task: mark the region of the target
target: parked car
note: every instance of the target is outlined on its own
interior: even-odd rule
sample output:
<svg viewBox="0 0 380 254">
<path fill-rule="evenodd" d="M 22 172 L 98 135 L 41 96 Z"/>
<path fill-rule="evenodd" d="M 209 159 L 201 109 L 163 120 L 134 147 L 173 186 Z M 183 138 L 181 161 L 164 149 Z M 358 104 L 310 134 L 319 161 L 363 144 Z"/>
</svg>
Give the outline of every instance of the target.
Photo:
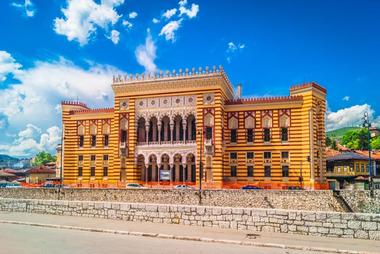
<svg viewBox="0 0 380 254">
<path fill-rule="evenodd" d="M 194 190 L 194 187 L 187 185 L 178 185 L 176 186 L 172 189 L 181 190 Z"/>
<path fill-rule="evenodd" d="M 257 186 L 251 185 L 250 185 L 246 185 L 240 188 L 243 190 L 258 190 L 263 189 Z"/>
<path fill-rule="evenodd" d="M 40 187 L 45 188 L 55 188 L 55 187 L 54 183 L 47 182 L 45 183 Z"/>
<path fill-rule="evenodd" d="M 141 188 L 147 188 L 142 185 L 137 183 L 130 183 L 126 185 L 126 188 L 130 189 Z"/>
</svg>

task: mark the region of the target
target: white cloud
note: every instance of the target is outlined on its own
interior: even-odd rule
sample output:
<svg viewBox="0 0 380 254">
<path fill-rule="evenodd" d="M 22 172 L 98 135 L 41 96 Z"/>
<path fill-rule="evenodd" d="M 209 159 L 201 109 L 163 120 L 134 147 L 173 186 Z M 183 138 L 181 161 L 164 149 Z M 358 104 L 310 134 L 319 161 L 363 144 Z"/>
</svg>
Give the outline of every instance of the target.
<svg viewBox="0 0 380 254">
<path fill-rule="evenodd" d="M 136 18 L 138 15 L 138 13 L 134 11 L 130 13 L 129 14 L 129 18 L 132 19 Z"/>
<path fill-rule="evenodd" d="M 347 102 L 350 100 L 350 96 L 345 96 L 341 99 L 344 101 L 348 101 Z"/>
<path fill-rule="evenodd" d="M 228 42 L 226 52 L 226 59 L 228 63 L 231 63 L 233 56 L 234 55 L 241 51 L 246 47 L 244 43 L 239 43 L 237 44 L 231 41 L 232 42 Z"/>
<path fill-rule="evenodd" d="M 327 112 L 326 121 L 326 129 L 329 130 L 340 129 L 338 128 L 353 126 L 358 126 L 362 124 L 363 120 L 363 116 L 366 111 L 372 119 L 375 124 L 380 124 L 380 117 L 375 117 L 375 113 L 371 106 L 367 104 L 361 105 L 356 105 L 346 108 L 341 109 L 335 112 L 330 112 L 332 111 Z"/>
<path fill-rule="evenodd" d="M 181 19 L 177 21 L 171 21 L 164 26 L 161 30 L 159 34 L 159 36 L 165 36 L 165 38 L 167 41 L 171 41 L 174 42 L 175 40 L 175 31 L 179 29 L 182 21 L 182 19 Z"/>
<path fill-rule="evenodd" d="M 81 46 L 87 44 L 91 36 L 95 34 L 98 28 L 107 29 L 115 25 L 121 16 L 117 12 L 115 8 L 124 2 L 124 0 L 103 0 L 99 5 L 93 0 L 67 0 L 67 7 L 61 9 L 61 10 L 65 18 L 55 18 L 54 23 L 54 31 L 58 34 L 66 36 L 69 41 L 75 40 L 79 42 Z"/>
<path fill-rule="evenodd" d="M 157 71 L 157 67 L 154 61 L 156 57 L 156 47 L 150 33 L 150 30 L 147 31 L 147 36 L 144 45 L 140 45 L 136 48 L 135 55 L 138 63 L 144 67 L 145 68 L 145 72 L 150 73 L 154 73 Z"/>
<path fill-rule="evenodd" d="M 48 151 L 54 154 L 56 146 L 61 142 L 61 130 L 58 126 L 53 126 L 47 129 L 43 134 L 40 129 L 32 124 L 28 124 L 25 129 L 18 133 L 18 138 L 11 144 L 4 145 L 0 145 L 0 153 L 15 156 L 33 156 L 37 153 L 41 151 Z"/>
<path fill-rule="evenodd" d="M 5 135 L 0 135 L 0 153 L 8 148 L 10 153 L 18 155 L 30 149 L 32 153 L 43 147 L 48 147 L 48 144 L 52 144 L 54 139 L 48 129 L 53 126 L 57 126 L 61 120 L 59 105 L 62 100 L 76 100 L 77 98 L 92 107 L 99 107 L 112 106 L 113 102 L 113 93 L 110 85 L 112 77 L 115 73 L 123 74 L 123 72 L 114 67 L 106 65 L 97 65 L 93 63 L 88 63 L 88 68 L 80 67 L 62 57 L 61 59 L 54 61 L 36 61 L 32 67 L 23 69 L 15 74 L 15 78 L 20 82 L 15 84 L 9 84 L 6 89 L 0 90 L 0 120 L 1 130 Z M 43 137 L 44 143 L 41 143 L 40 137 Z M 13 140 L 9 138 L 17 134 Z M 45 132 L 49 135 L 47 136 L 42 134 Z M 34 131 L 31 125 L 35 126 Z"/>
<path fill-rule="evenodd" d="M 183 5 L 180 4 L 181 2 L 180 0 L 179 4 L 181 5 L 179 8 L 180 13 L 179 16 L 181 16 L 185 14 L 191 19 L 197 16 L 197 15 L 199 11 L 199 5 L 193 3 L 190 9 L 188 9 Z"/>
<path fill-rule="evenodd" d="M 110 36 L 106 37 L 109 38 L 114 44 L 118 44 L 120 37 L 119 39 L 120 33 L 120 32 L 116 30 L 112 30 Z"/>
<path fill-rule="evenodd" d="M 20 69 L 22 66 L 22 65 L 16 62 L 16 61 L 8 52 L 0 50 L 0 83 L 6 80 L 8 75 L 10 74 L 14 75 L 20 73 Z"/>
<path fill-rule="evenodd" d="M 12 2 L 12 6 L 20 9 L 24 11 L 26 16 L 29 17 L 33 17 L 35 14 L 36 10 L 34 6 L 34 5 L 31 0 L 25 0 L 24 3 L 21 4 L 21 3 Z"/>
<path fill-rule="evenodd" d="M 130 22 L 126 20 L 123 20 L 122 25 L 128 28 L 129 29 L 131 29 L 133 26 L 134 25 Z"/>
<path fill-rule="evenodd" d="M 177 10 L 178 9 L 175 8 L 168 10 L 163 14 L 161 15 L 167 19 L 169 19 L 176 14 Z"/>
<path fill-rule="evenodd" d="M 160 22 L 160 20 L 159 19 L 153 18 L 152 21 L 155 25 L 156 24 Z"/>
<path fill-rule="evenodd" d="M 187 0 L 182 0 L 178 2 L 179 6 L 183 6 L 187 5 Z"/>
</svg>

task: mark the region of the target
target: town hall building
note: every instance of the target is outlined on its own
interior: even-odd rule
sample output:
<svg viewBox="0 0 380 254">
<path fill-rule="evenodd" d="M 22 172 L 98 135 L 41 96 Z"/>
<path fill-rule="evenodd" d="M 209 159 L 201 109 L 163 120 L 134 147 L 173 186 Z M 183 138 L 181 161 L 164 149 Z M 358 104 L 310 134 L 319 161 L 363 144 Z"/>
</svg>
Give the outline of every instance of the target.
<svg viewBox="0 0 380 254">
<path fill-rule="evenodd" d="M 325 131 L 326 89 L 313 82 L 290 87 L 290 95 L 281 97 L 251 98 L 242 98 L 240 84 L 235 90 L 222 67 L 206 68 L 182 70 L 151 75 L 145 74 L 113 77 L 114 108 L 93 109 L 80 102 L 62 101 L 63 145 L 61 146 L 64 184 L 81 187 L 125 187 L 127 183 L 139 183 L 147 186 L 162 187 L 179 184 L 196 185 L 201 181 L 205 188 L 238 188 L 249 183 L 262 188 L 275 189 L 298 187 L 310 189 L 322 189 L 327 187 L 326 180 Z"/>
</svg>

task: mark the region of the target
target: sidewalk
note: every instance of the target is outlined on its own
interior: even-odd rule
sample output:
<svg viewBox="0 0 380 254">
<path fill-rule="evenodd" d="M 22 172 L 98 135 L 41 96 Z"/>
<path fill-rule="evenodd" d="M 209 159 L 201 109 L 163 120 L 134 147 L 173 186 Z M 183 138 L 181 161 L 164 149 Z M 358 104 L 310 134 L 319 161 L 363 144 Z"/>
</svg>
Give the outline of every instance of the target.
<svg viewBox="0 0 380 254">
<path fill-rule="evenodd" d="M 337 238 L 327 238 L 323 237 L 278 233 L 243 231 L 205 227 L 179 225 L 121 221 L 93 218 L 50 215 L 40 214 L 0 212 L 0 223 L 29 224 L 33 226 L 62 227 L 67 229 L 97 231 L 101 232 L 106 230 L 110 233 L 131 234 L 152 237 L 170 238 L 197 241 L 213 241 L 233 244 L 256 245 L 261 245 L 264 247 L 271 247 L 295 249 L 305 249 L 314 250 L 327 253 L 345 253 L 344 250 L 350 250 L 350 253 L 359 252 L 366 253 L 379 253 L 380 247 L 380 241 Z M 249 238 L 246 234 L 252 234 Z"/>
</svg>

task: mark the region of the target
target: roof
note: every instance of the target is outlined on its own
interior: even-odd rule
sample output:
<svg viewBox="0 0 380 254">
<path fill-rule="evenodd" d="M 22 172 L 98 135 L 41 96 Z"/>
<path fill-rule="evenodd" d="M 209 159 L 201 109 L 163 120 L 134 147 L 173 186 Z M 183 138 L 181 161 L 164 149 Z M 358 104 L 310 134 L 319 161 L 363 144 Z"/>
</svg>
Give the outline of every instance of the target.
<svg viewBox="0 0 380 254">
<path fill-rule="evenodd" d="M 371 156 L 372 159 L 376 160 L 380 160 L 380 152 L 378 151 L 372 151 Z M 359 150 L 355 151 L 355 152 L 364 156 L 367 156 L 368 159 L 368 152 L 369 154 L 368 150 Z"/>
<path fill-rule="evenodd" d="M 32 168 L 27 171 L 28 174 L 55 174 L 56 172 L 55 170 L 45 166 L 39 166 L 41 167 Z"/>
<path fill-rule="evenodd" d="M 326 89 L 315 82 L 307 82 L 309 83 L 305 83 L 292 86 L 290 88 L 291 91 L 301 90 L 303 89 L 312 87 L 317 89 L 325 93 L 328 91 Z"/>
<path fill-rule="evenodd" d="M 14 174 L 6 172 L 5 170 L 0 170 L 0 177 L 11 177 L 16 176 Z"/>
<path fill-rule="evenodd" d="M 341 152 L 330 148 L 326 148 L 326 156 L 328 157 L 332 157 L 340 154 Z"/>
<path fill-rule="evenodd" d="M 336 161 L 353 160 L 368 160 L 368 157 L 354 152 L 345 152 L 338 154 L 334 156 L 329 157 L 328 156 L 327 161 L 332 162 Z"/>
</svg>

